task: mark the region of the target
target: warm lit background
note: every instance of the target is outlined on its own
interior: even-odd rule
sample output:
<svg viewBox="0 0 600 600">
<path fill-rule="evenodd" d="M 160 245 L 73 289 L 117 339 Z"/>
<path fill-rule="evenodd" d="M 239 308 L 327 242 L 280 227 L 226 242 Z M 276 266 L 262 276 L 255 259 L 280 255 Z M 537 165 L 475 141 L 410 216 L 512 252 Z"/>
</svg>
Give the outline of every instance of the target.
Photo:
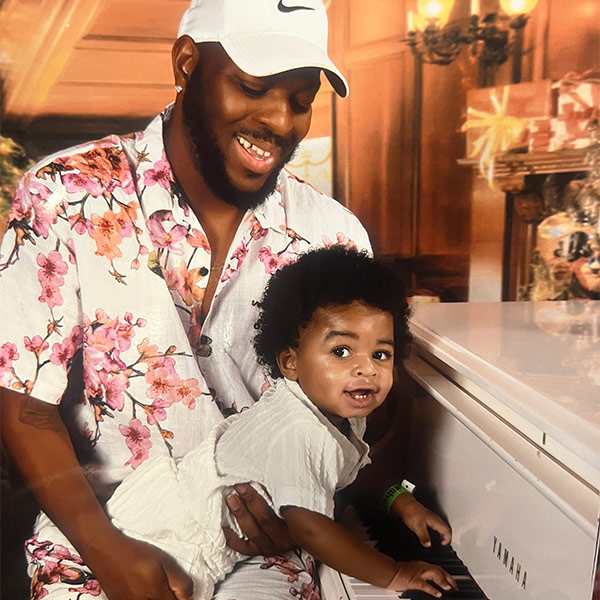
<svg viewBox="0 0 600 600">
<path fill-rule="evenodd" d="M 313 127 L 293 166 L 296 172 L 337 197 L 360 217 L 372 236 L 376 252 L 398 263 L 407 271 L 414 292 L 437 296 L 444 300 L 492 300 L 516 296 L 506 281 L 512 276 L 506 270 L 507 201 L 505 185 L 492 191 L 473 166 L 457 163 L 467 155 L 464 131 L 468 92 L 479 87 L 512 83 L 513 59 L 499 68 L 483 72 L 467 49 L 450 66 L 423 65 L 422 72 L 415 69 L 415 60 L 405 41 L 409 27 L 419 26 L 419 9 L 435 3 L 414 0 L 328 0 L 331 51 L 350 82 L 350 98 L 339 101 L 325 85 L 315 103 Z M 37 158 L 74 143 L 111 133 L 138 130 L 174 98 L 169 52 L 188 0 L 5 0 L 0 3 L 0 66 L 4 75 L 2 132 L 22 144 L 31 158 Z M 524 31 L 520 81 L 560 80 L 568 73 L 582 73 L 600 67 L 600 2 L 596 0 L 538 0 Z M 467 22 L 473 8 L 482 15 L 500 10 L 498 0 L 438 2 L 453 9 L 443 20 Z M 511 0 L 526 6 L 532 0 Z"/>
</svg>

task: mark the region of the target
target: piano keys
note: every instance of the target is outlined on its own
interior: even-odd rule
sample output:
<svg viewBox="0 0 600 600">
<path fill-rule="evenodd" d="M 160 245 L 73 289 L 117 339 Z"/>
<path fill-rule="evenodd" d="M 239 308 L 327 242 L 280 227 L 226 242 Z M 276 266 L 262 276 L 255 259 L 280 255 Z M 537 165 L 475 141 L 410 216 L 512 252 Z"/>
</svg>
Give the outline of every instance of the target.
<svg viewBox="0 0 600 600">
<path fill-rule="evenodd" d="M 600 302 L 589 301 L 564 302 L 459 303 L 417 305 L 410 325 L 415 341 L 406 369 L 417 384 L 401 439 L 409 446 L 409 464 L 403 475 L 417 484 L 417 497 L 445 517 L 453 528 L 452 547 L 489 600 L 591 600 L 598 557 L 598 522 L 600 503 Z M 325 600 L 332 600 L 324 587 Z"/>
<path fill-rule="evenodd" d="M 487 600 L 485 595 L 470 575 L 466 567 L 451 547 L 434 543 L 431 548 L 423 548 L 413 533 L 404 527 L 390 527 L 388 518 L 378 513 L 361 515 L 351 505 L 345 511 L 341 521 L 356 537 L 398 560 L 423 560 L 440 566 L 449 572 L 455 578 L 459 589 L 443 593 L 444 600 Z M 432 600 L 432 596 L 421 592 L 409 591 L 399 593 L 377 587 L 337 572 L 323 565 L 320 571 L 324 600 Z"/>
</svg>

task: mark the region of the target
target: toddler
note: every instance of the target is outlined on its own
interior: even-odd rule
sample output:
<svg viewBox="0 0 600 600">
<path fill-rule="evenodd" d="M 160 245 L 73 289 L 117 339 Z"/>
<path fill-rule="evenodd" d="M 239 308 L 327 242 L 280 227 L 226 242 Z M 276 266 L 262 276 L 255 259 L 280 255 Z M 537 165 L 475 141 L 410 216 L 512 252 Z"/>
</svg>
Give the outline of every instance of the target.
<svg viewBox="0 0 600 600">
<path fill-rule="evenodd" d="M 364 254 L 338 246 L 309 252 L 273 275 L 260 302 L 254 345 L 260 363 L 275 382 L 252 408 L 220 422 L 202 444 L 177 463 L 165 456 L 147 461 L 124 480 L 106 506 L 115 524 L 128 535 L 154 544 L 174 556 L 193 578 L 195 600 L 210 600 L 214 587 L 238 562 L 247 558 L 227 547 L 222 527 L 239 530 L 224 500 L 235 484 L 251 482 L 284 520 L 296 544 L 330 567 L 374 585 L 395 590 L 418 589 L 439 596 L 431 581 L 444 590 L 457 587 L 452 577 L 440 568 L 420 561 L 398 562 L 359 541 L 333 519 L 335 492 L 352 483 L 360 469 L 369 462 L 367 445 L 363 440 L 367 415 L 382 404 L 392 385 L 394 363 L 404 358 L 411 340 L 407 325 L 408 311 L 403 284 L 391 270 Z"/>
</svg>

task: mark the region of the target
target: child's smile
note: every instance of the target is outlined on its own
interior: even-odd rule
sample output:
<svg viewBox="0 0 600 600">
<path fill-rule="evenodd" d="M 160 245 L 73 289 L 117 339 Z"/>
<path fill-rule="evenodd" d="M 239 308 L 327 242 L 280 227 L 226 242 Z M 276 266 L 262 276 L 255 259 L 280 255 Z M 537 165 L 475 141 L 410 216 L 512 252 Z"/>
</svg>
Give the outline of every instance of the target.
<svg viewBox="0 0 600 600">
<path fill-rule="evenodd" d="M 336 424 L 346 417 L 365 417 L 382 403 L 390 390 L 393 380 L 394 352 L 393 318 L 391 314 L 354 300 L 351 304 L 318 308 L 307 327 L 301 329 L 297 348 L 290 348 L 280 354 L 280 369 L 288 379 L 297 380 L 305 394 Z"/>
</svg>

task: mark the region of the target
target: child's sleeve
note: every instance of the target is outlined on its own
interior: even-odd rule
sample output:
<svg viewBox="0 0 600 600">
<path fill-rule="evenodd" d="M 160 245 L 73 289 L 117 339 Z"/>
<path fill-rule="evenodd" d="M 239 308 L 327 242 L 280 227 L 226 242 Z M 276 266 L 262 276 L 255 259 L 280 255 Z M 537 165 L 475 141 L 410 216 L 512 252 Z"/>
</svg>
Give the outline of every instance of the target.
<svg viewBox="0 0 600 600">
<path fill-rule="evenodd" d="M 334 497 L 338 480 L 338 474 L 343 462 L 341 448 L 323 425 L 297 421 L 285 427 L 274 435 L 265 458 L 264 484 L 273 501 L 273 505 L 277 513 L 281 516 L 281 507 L 293 506 L 310 510 L 333 518 L 334 506 Z"/>
</svg>

